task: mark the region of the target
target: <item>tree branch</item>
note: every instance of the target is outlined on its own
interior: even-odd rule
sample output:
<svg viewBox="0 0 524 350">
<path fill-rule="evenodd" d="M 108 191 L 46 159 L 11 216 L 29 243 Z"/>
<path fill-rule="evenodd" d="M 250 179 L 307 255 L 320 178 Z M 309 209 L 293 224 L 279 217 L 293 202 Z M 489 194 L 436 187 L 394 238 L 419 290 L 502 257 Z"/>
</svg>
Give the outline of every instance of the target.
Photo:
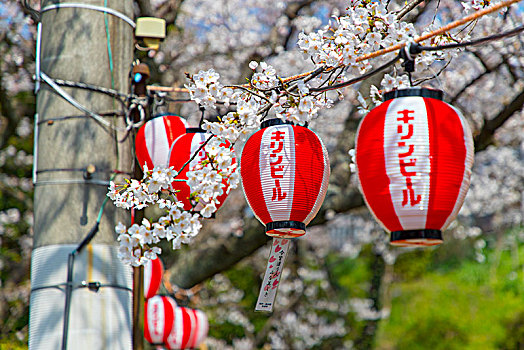
<svg viewBox="0 0 524 350">
<path fill-rule="evenodd" d="M 154 13 L 150 0 L 135 0 L 135 3 L 138 5 L 139 11 L 138 17 L 153 17 Z"/>
<path fill-rule="evenodd" d="M 231 267 L 243 258 L 252 254 L 260 247 L 264 245 L 271 238 L 264 234 L 262 225 L 254 218 L 246 223 L 243 236 L 239 237 L 232 236 L 220 239 L 215 243 L 211 245 L 204 243 L 198 246 L 192 246 L 193 249 L 185 252 L 179 255 L 178 259 L 170 269 L 172 273 L 171 283 L 181 288 L 187 289 L 209 278 L 218 273 Z"/>
<path fill-rule="evenodd" d="M 185 0 L 170 0 L 165 3 L 158 9 L 157 14 L 160 17 L 165 19 L 167 24 L 172 24 L 176 25 L 176 21 L 180 12 L 181 7 L 184 1 Z"/>
<path fill-rule="evenodd" d="M 479 134 L 474 139 L 475 143 L 475 147 L 476 153 L 485 149 L 490 145 L 494 143 L 494 135 L 495 131 L 499 128 L 517 112 L 523 108 L 524 102 L 524 88 L 510 103 L 505 106 L 503 110 L 498 113 L 493 119 L 486 120 Z"/>
<path fill-rule="evenodd" d="M 450 104 L 454 104 L 459 98 L 468 88 L 476 83 L 480 80 L 485 76 L 490 74 L 493 72 L 497 71 L 501 66 L 505 64 L 504 60 L 499 63 L 495 66 L 493 67 L 489 67 L 484 61 L 481 57 L 476 54 L 475 53 L 475 57 L 477 57 L 481 63 L 485 70 L 480 74 L 462 87 L 462 89 L 457 93 L 456 93 L 450 101 Z"/>
<path fill-rule="evenodd" d="M 2 149 L 6 144 L 10 136 L 15 134 L 16 128 L 18 123 L 18 119 L 14 108 L 11 102 L 11 98 L 9 97 L 6 89 L 4 88 L 2 79 L 0 76 L 0 111 L 3 117 L 0 116 L 0 149 Z"/>
<path fill-rule="evenodd" d="M 398 20 L 402 19 L 403 17 L 415 8 L 420 4 L 426 0 L 415 0 L 411 2 L 406 4 L 401 10 L 400 9 L 396 15 L 396 16 Z"/>
</svg>

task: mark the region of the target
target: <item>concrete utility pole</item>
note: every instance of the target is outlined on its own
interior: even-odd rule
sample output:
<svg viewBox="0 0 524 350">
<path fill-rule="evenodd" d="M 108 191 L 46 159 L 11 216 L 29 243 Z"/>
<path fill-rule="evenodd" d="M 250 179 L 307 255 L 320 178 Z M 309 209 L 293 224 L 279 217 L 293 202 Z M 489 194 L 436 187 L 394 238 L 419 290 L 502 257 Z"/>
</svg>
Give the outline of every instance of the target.
<svg viewBox="0 0 524 350">
<path fill-rule="evenodd" d="M 49 85 L 42 82 L 37 98 L 37 118 L 35 163 L 36 177 L 34 208 L 34 248 L 32 256 L 31 277 L 32 290 L 30 304 L 29 349 L 132 349 L 132 269 L 121 263 L 117 256 L 117 246 L 114 228 L 118 221 L 129 224 L 129 213 L 115 208 L 110 202 L 105 206 L 97 235 L 77 253 L 72 253 L 96 225 L 102 204 L 106 197 L 108 182 L 115 170 L 131 172 L 132 165 L 130 137 L 123 143 L 118 142 L 125 132 L 104 126 L 60 97 Z M 88 4 L 92 9 L 67 7 L 67 2 L 42 0 L 41 71 L 51 78 L 81 82 L 114 89 L 127 94 L 129 86 L 129 74 L 133 57 L 133 28 L 118 16 L 98 11 L 92 7 L 108 7 L 133 19 L 133 1 L 124 0 L 75 0 L 75 4 Z M 107 113 L 123 111 L 121 104 L 113 98 L 104 94 L 77 88 L 63 88 L 78 102 L 92 111 L 100 114 L 115 127 L 125 127 L 122 117 L 106 116 Z"/>
</svg>

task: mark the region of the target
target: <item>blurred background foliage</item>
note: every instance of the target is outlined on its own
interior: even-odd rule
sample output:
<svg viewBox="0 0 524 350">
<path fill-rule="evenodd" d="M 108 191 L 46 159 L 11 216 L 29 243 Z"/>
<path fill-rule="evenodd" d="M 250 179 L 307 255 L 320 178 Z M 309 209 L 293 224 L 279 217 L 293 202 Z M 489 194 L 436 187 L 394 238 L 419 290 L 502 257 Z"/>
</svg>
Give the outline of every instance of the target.
<svg viewBox="0 0 524 350">
<path fill-rule="evenodd" d="M 484 258 L 480 263 L 475 257 L 471 248 L 476 240 L 451 240 L 440 247 L 429 249 L 416 249 L 403 253 L 391 267 L 385 277 L 389 282 L 382 285 L 383 304 L 390 310 L 389 315 L 380 321 L 374 346 L 378 349 L 523 349 L 524 342 L 524 228 L 516 227 L 502 235 L 504 243 L 489 239 L 480 251 Z M 368 245 L 363 250 L 357 260 L 332 253 L 326 258 L 329 274 L 336 291 L 333 301 L 340 306 L 353 298 L 363 298 L 367 296 L 371 276 L 370 263 L 374 254 Z M 223 293 L 239 292 L 242 297 L 236 303 L 239 307 L 249 310 L 253 308 L 258 294 L 258 287 L 261 282 L 259 274 L 255 273 L 249 262 L 243 262 L 223 274 L 217 279 L 227 279 L 232 286 Z M 310 349 L 332 349 L 347 346 L 360 336 L 368 320 L 358 318 L 355 313 L 346 313 L 344 321 L 350 328 L 348 333 L 325 340 Z M 243 338 L 248 334 L 241 323 L 223 322 L 221 315 L 213 315 L 213 307 L 206 305 L 211 324 L 210 336 L 231 342 L 236 338 Z M 248 312 L 251 316 L 249 321 L 254 327 L 253 334 L 259 334 L 269 326 L 270 320 L 265 314 Z M 207 283 L 201 297 L 214 298 L 209 293 L 214 290 L 215 279 Z M 336 318 L 338 313 L 326 310 L 322 316 Z M 310 262 L 310 268 L 315 268 L 315 262 Z M 317 297 L 312 302 L 317 301 L 323 297 Z"/>
</svg>

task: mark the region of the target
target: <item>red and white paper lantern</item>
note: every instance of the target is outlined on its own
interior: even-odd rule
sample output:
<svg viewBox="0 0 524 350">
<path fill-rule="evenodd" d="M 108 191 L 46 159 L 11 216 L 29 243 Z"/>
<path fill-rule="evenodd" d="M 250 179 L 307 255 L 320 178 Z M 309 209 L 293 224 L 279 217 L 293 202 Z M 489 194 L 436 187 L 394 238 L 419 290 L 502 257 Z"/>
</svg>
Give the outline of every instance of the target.
<svg viewBox="0 0 524 350">
<path fill-rule="evenodd" d="M 191 343 L 191 348 L 195 348 L 202 344 L 207 337 L 209 329 L 209 325 L 207 317 L 203 311 L 199 310 L 192 310 L 194 314 L 195 324 L 196 330 L 195 328 L 194 336 Z"/>
<path fill-rule="evenodd" d="M 144 295 L 146 299 L 152 298 L 158 291 L 160 287 L 162 280 L 164 269 L 162 261 L 158 257 L 153 260 L 149 260 L 144 267 Z"/>
<path fill-rule="evenodd" d="M 175 300 L 171 297 L 158 295 L 146 300 L 145 304 L 144 335 L 147 341 L 152 344 L 164 344 L 166 341 L 173 327 L 175 319 L 175 311 L 177 307 Z"/>
<path fill-rule="evenodd" d="M 359 185 L 368 206 L 377 220 L 391 235 L 391 244 L 402 246 L 427 246 L 440 244 L 442 240 L 441 232 L 454 220 L 463 202 L 470 183 L 470 178 L 473 161 L 473 142 L 470 129 L 466 121 L 459 111 L 442 101 L 442 91 L 413 88 L 386 93 L 384 97 L 385 102 L 373 110 L 361 121 L 356 138 L 356 165 Z"/>
<path fill-rule="evenodd" d="M 174 141 L 180 136 L 185 133 L 188 125 L 185 119 L 175 115 L 159 115 L 145 123 L 138 131 L 135 141 L 135 152 L 141 168 L 145 163 L 150 170 L 155 166 L 168 166 L 170 148 Z"/>
<path fill-rule="evenodd" d="M 208 320 L 205 314 L 201 311 L 183 307 L 177 307 L 175 311 L 175 322 L 166 342 L 166 346 L 170 349 L 193 349 L 199 346 L 204 341 L 207 336 L 208 330 L 209 329 Z"/>
<path fill-rule="evenodd" d="M 244 146 L 241 159 L 241 178 L 245 195 L 249 204 L 255 215 L 266 227 L 266 234 L 273 237 L 286 238 L 298 237 L 305 234 L 305 227 L 315 216 L 320 208 L 326 194 L 330 171 L 327 151 L 319 137 L 306 127 L 287 124 L 278 119 L 273 119 L 262 123 L 262 129 L 251 136 Z"/>
<path fill-rule="evenodd" d="M 174 167 L 175 171 L 179 171 L 186 162 L 197 152 L 204 142 L 212 136 L 212 135 L 199 128 L 188 128 L 186 133 L 178 138 L 173 145 L 169 165 Z M 172 183 L 174 190 L 178 191 L 176 195 L 178 200 L 184 204 L 184 210 L 189 210 L 200 211 L 203 207 L 202 203 L 192 203 L 190 198 L 191 190 L 189 186 L 186 182 L 176 181 Z M 178 175 L 176 179 L 187 180 L 187 172 L 198 166 L 201 162 L 207 158 L 206 152 L 202 149 L 184 168 Z M 222 194 L 216 198 L 220 202 L 216 205 L 217 209 L 221 207 L 228 195 L 227 187 L 225 187 Z"/>
</svg>

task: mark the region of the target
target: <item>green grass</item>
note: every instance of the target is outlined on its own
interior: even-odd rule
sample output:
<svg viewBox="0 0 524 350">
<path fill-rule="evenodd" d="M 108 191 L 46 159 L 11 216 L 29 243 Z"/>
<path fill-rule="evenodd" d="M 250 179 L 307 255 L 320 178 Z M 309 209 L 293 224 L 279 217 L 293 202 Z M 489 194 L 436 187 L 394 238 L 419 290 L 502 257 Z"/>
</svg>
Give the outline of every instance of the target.
<svg viewBox="0 0 524 350">
<path fill-rule="evenodd" d="M 524 277 L 522 264 L 518 261 L 524 262 L 524 245 L 512 251 L 504 250 L 499 257 L 492 251 L 487 251 L 487 260 L 482 264 L 468 258 L 448 269 L 434 269 L 421 274 L 421 266 L 430 264 L 423 253 L 423 262 L 413 262 L 414 269 L 400 270 L 399 283 L 394 283 L 391 290 L 392 300 L 392 309 L 390 317 L 381 322 L 377 336 L 376 349 L 383 349 L 506 349 L 524 349 Z M 421 253 L 417 253 L 412 258 L 420 257 Z"/>
</svg>

